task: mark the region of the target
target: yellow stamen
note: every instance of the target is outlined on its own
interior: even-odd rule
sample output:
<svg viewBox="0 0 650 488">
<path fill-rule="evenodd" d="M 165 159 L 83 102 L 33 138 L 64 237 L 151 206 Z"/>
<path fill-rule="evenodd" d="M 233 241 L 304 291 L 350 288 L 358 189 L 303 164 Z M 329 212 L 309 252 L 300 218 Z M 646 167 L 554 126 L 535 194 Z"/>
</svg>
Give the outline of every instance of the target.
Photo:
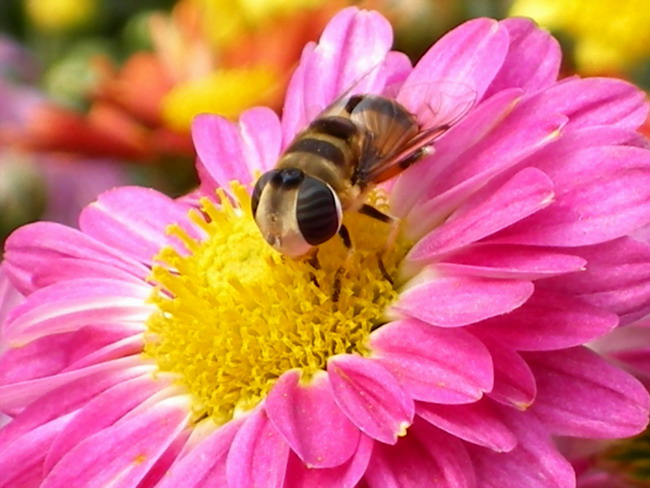
<svg viewBox="0 0 650 488">
<path fill-rule="evenodd" d="M 194 396 L 197 416 L 211 416 L 218 424 L 230 420 L 237 411 L 251 409 L 261 401 L 282 373 L 293 368 L 301 368 L 306 378 L 325 368 L 328 357 L 343 353 L 368 354 L 367 340 L 371 331 L 384 323 L 383 311 L 397 297 L 394 288 L 382 275 L 377 258 L 390 231 L 390 226 L 359 214 L 346 214 L 345 219 L 354 243 L 354 253 L 345 272 L 340 275 L 340 296 L 335 301 L 335 275 L 346 257 L 347 251 L 338 237 L 321 246 L 318 256 L 321 269 L 315 269 L 308 263 L 285 258 L 272 249 L 260 235 L 250 212 L 250 197 L 241 185 L 232 185 L 237 200 L 233 206 L 223 192 L 219 192 L 220 207 L 205 197 L 202 201 L 202 212 L 190 212 L 190 219 L 205 237 L 200 240 L 193 239 L 178 225 L 169 230 L 188 250 L 182 253 L 168 246 L 157 255 L 150 279 L 159 286 L 153 300 L 159 310 L 149 319 L 144 352 L 156 361 L 161 370 L 174 372 Z M 406 246 L 399 243 L 382 257 L 388 274 L 395 275 L 398 263 L 406 252 Z M 386 208 L 374 195 L 371 202 L 380 208 Z"/>
</svg>

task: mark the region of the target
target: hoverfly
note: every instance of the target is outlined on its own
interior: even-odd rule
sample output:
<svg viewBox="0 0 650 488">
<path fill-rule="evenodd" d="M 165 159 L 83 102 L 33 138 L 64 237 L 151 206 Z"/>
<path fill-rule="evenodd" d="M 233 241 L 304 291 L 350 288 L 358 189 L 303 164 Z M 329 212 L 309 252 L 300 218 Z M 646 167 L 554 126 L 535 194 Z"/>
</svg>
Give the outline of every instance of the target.
<svg viewBox="0 0 650 488">
<path fill-rule="evenodd" d="M 343 222 L 343 211 L 357 211 L 386 223 L 395 222 L 394 218 L 365 203 L 366 194 L 374 186 L 396 176 L 431 152 L 433 143 L 464 115 L 474 103 L 474 92 L 467 88 L 444 117 L 437 117 L 435 107 L 428 105 L 430 124 L 418 121 L 418 117 L 395 99 L 374 94 L 359 94 L 343 96 L 326 108 L 301 132 L 293 140 L 281 156 L 275 168 L 263 174 L 256 183 L 252 196 L 252 214 L 265 240 L 279 252 L 291 258 L 307 258 L 315 256 L 316 247 L 339 234 L 348 250 L 352 248 L 350 236 Z M 427 84 L 423 91 L 421 85 L 412 88 L 421 92 L 435 92 L 443 85 Z"/>
</svg>

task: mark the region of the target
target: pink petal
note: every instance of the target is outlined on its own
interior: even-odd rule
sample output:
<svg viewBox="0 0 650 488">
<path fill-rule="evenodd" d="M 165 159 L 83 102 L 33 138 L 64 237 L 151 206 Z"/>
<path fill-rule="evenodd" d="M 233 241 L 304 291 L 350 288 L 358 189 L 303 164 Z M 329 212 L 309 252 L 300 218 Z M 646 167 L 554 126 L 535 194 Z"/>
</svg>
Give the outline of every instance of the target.
<svg viewBox="0 0 650 488">
<path fill-rule="evenodd" d="M 3 265 L 0 263 L 0 331 L 1 331 L 8 316 L 11 310 L 24 301 L 24 296 L 15 287 L 5 271 Z"/>
<path fill-rule="evenodd" d="M 232 419 L 224 424 L 217 425 L 209 416 L 194 422 L 191 429 L 187 430 L 189 434 L 177 457 L 175 464 L 176 465 L 180 459 L 183 459 L 197 449 L 203 443 L 207 441 L 217 430 L 233 424 L 241 425 L 246 416 L 244 412 L 244 415 L 238 415 L 238 419 Z M 226 457 L 223 458 L 222 469 L 225 481 L 225 469 Z M 149 401 L 158 401 L 156 397 Z"/>
<path fill-rule="evenodd" d="M 146 303 L 152 288 L 144 284 L 138 285 L 110 279 L 91 278 L 73 280 L 57 283 L 32 293 L 25 302 L 14 309 L 5 328 L 6 341 L 10 344 L 22 345 L 46 335 L 54 334 L 76 330 L 93 323 L 116 324 L 127 322 L 143 324 L 153 311 L 153 305 Z"/>
<path fill-rule="evenodd" d="M 163 454 L 158 459 L 138 485 L 138 488 L 158 488 L 160 481 L 166 477 L 170 467 L 178 458 L 182 450 L 186 444 L 191 431 L 187 428 L 177 436 Z"/>
<path fill-rule="evenodd" d="M 513 450 L 507 453 L 498 453 L 485 448 L 470 445 L 466 446 L 476 470 L 477 486 L 485 488 L 575 488 L 575 475 L 570 463 L 559 453 L 549 437 L 547 430 L 537 421 L 533 415 L 502 409 L 504 419 L 509 427 L 515 434 L 519 441 L 518 446 Z"/>
<path fill-rule="evenodd" d="M 587 261 L 581 257 L 574 255 L 560 253 L 535 247 L 504 245 L 477 244 L 468 247 L 450 256 L 435 267 L 444 274 L 481 276 L 491 278 L 511 278 L 525 280 L 535 280 L 578 271 L 583 272 Z"/>
<path fill-rule="evenodd" d="M 131 368 L 147 367 L 140 356 L 131 356 L 102 363 L 79 369 L 50 376 L 13 383 L 0 386 L 0 403 L 3 411 L 12 411 L 23 407 L 45 394 L 63 385 L 80 378 L 87 377 L 97 374 L 104 375 L 112 375 Z"/>
<path fill-rule="evenodd" d="M 305 81 L 306 72 L 311 61 L 318 58 L 314 52 L 317 45 L 315 42 L 309 42 L 304 46 L 299 63 L 291 76 L 286 91 L 281 120 L 283 138 L 282 136 L 283 147 L 287 145 L 314 117 L 322 107 L 315 106 L 310 109 L 308 100 L 306 98 L 307 87 Z"/>
<path fill-rule="evenodd" d="M 643 91 L 631 84 L 620 79 L 591 77 L 582 79 L 578 78 L 568 79 L 534 95 L 531 110 L 536 110 L 551 106 L 558 112 L 568 116 L 570 121 L 569 126 L 573 130 L 584 127 L 591 126 L 606 125 L 635 130 L 645 121 L 648 114 L 648 109 Z"/>
<path fill-rule="evenodd" d="M 376 443 L 365 478 L 369 488 L 421 488 L 429 486 L 463 488 L 472 488 L 476 486 L 473 467 L 463 443 L 451 436 L 420 420 L 411 428 L 408 435 L 400 440 L 395 447 Z"/>
<path fill-rule="evenodd" d="M 226 459 L 234 437 L 241 425 L 242 420 L 233 420 L 215 430 L 195 446 L 192 450 L 177 461 L 164 476 L 157 488 L 176 488 L 181 487 L 186 488 L 227 487 L 226 466 Z"/>
<path fill-rule="evenodd" d="M 650 316 L 642 320 L 623 327 L 619 327 L 613 332 L 590 344 L 591 348 L 596 351 L 603 357 L 636 376 L 648 388 L 650 377 Z"/>
<path fill-rule="evenodd" d="M 170 385 L 174 379 L 166 375 L 155 379 L 149 374 L 124 381 L 100 393 L 96 393 L 93 398 L 80 408 L 77 414 L 56 438 L 50 447 L 44 467 L 48 473 L 64 456 L 87 438 L 104 429 L 109 427 L 159 391 Z M 62 396 L 66 390 L 53 392 Z"/>
<path fill-rule="evenodd" d="M 87 363 L 90 364 L 89 358 L 128 340 L 137 339 L 141 341 L 143 330 L 142 324 L 127 324 L 124 328 L 118 327 L 114 324 L 103 324 L 99 325 L 90 325 L 72 333 L 70 339 L 70 343 L 66 345 L 65 350 L 68 361 L 65 367 L 66 370 L 75 369 L 78 365 Z M 142 348 L 142 343 L 140 343 L 140 353 Z M 46 354 L 42 351 L 41 356 Z"/>
<path fill-rule="evenodd" d="M 650 407 L 650 396 L 641 383 L 629 374 L 611 365 L 590 350 L 582 347 L 544 353 L 526 353 L 525 356 L 536 376 L 538 388 L 538 395 L 533 408 L 537 414 L 552 431 L 557 434 L 592 438 L 615 438 L 632 436 L 639 433 L 647 426 Z"/>
<path fill-rule="evenodd" d="M 6 348 L 0 356 L 0 384 L 5 385 L 29 380 L 58 373 L 67 367 L 69 363 L 68 352 L 73 343 L 76 332 L 45 337 L 32 342 L 22 347 L 14 348 Z"/>
<path fill-rule="evenodd" d="M 111 267 L 131 275 L 139 281 L 144 280 L 150 272 L 149 268 L 75 229 L 51 222 L 39 222 L 22 227 L 13 233 L 6 241 L 3 267 L 14 284 L 21 293 L 28 294 L 57 280 L 57 271 L 61 271 L 65 279 L 69 278 L 66 272 L 70 259 L 79 260 Z"/>
<path fill-rule="evenodd" d="M 489 84 L 501 65 L 507 52 L 508 36 L 506 30 L 493 20 L 483 18 L 467 22 L 441 38 L 419 61 L 400 89 L 396 99 L 412 113 L 417 114 L 419 124 L 424 127 L 437 127 L 457 123 L 482 98 Z"/>
<path fill-rule="evenodd" d="M 488 394 L 491 398 L 507 406 L 524 410 L 532 404 L 537 394 L 535 377 L 525 360 L 515 351 L 502 345 L 497 336 L 489 340 L 483 339 L 489 349 L 494 365 L 494 387 Z"/>
<path fill-rule="evenodd" d="M 449 80 L 467 85 L 475 91 L 477 100 L 482 99 L 484 94 L 501 67 L 507 54 L 509 37 L 506 29 L 494 20 L 482 18 L 471 20 L 454 29 L 439 40 L 425 53 L 414 68 L 406 83 L 411 84 L 425 83 L 434 80 Z"/>
<path fill-rule="evenodd" d="M 327 369 L 337 405 L 360 430 L 372 438 L 385 443 L 394 444 L 413 420 L 414 406 L 412 399 L 402 388 L 394 376 L 378 363 L 358 356 L 348 354 L 329 357 Z"/>
<path fill-rule="evenodd" d="M 650 220 L 650 170 L 623 170 L 610 173 L 590 182 L 583 186 L 574 188 L 558 197 L 554 205 L 494 236 L 491 242 L 503 242 L 521 244 L 561 246 L 580 246 L 600 243 L 623 236 L 639 228 Z M 638 157 L 648 159 L 650 155 L 640 153 Z M 632 150 L 637 148 L 626 148 Z"/>
<path fill-rule="evenodd" d="M 448 406 L 429 403 L 417 403 L 417 415 L 433 425 L 462 440 L 485 447 L 497 452 L 511 451 L 517 445 L 517 439 L 513 433 L 502 421 L 499 414 L 488 400 L 482 400 L 471 404 Z"/>
<path fill-rule="evenodd" d="M 620 325 L 626 325 L 647 316 L 650 311 L 650 281 L 645 280 L 631 284 L 624 288 L 620 288 L 616 290 L 610 290 L 581 296 L 584 300 L 596 306 L 616 312 L 620 317 Z"/>
<path fill-rule="evenodd" d="M 644 349 L 650 345 L 650 317 L 643 320 L 638 321 L 625 327 L 619 327 L 604 337 L 591 343 L 590 346 L 593 350 L 598 352 L 603 357 L 609 357 L 621 352 L 633 350 L 640 350 Z"/>
<path fill-rule="evenodd" d="M 381 73 L 382 77 L 385 77 L 385 83 L 383 89 L 384 96 L 395 97 L 399 89 L 413 69 L 413 67 L 409 56 L 402 52 L 398 51 L 389 51 L 387 54 L 382 66 L 383 70 Z"/>
<path fill-rule="evenodd" d="M 648 223 L 648 224 L 637 230 L 633 233 L 630 235 L 635 239 L 645 243 L 650 243 L 650 223 Z"/>
<path fill-rule="evenodd" d="M 613 329 L 618 325 L 618 315 L 592 306 L 571 296 L 552 291 L 537 290 L 523 306 L 509 314 L 491 319 L 475 326 L 473 332 L 480 337 L 498 337 L 501 343 L 515 350 L 530 350 L 537 351 L 562 349 L 583 344 L 602 336 Z"/>
<path fill-rule="evenodd" d="M 90 353 L 78 361 L 72 363 L 69 367 L 70 370 L 78 369 L 95 364 L 123 357 L 141 354 L 144 346 L 144 333 L 140 333 L 126 338 L 108 345 Z"/>
<path fill-rule="evenodd" d="M 359 445 L 353 457 L 345 463 L 337 467 L 316 469 L 306 467 L 298 457 L 292 453 L 289 458 L 286 483 L 284 488 L 308 488 L 325 487 L 348 488 L 356 487 L 358 482 L 365 472 L 373 449 L 374 442 L 369 437 L 361 435 Z"/>
<path fill-rule="evenodd" d="M 585 271 L 551 279 L 541 282 L 540 286 L 570 294 L 579 295 L 581 299 L 593 305 L 620 314 L 622 324 L 627 324 L 646 315 L 650 310 L 650 245 L 625 237 L 597 245 L 571 249 L 588 260 L 588 265 Z"/>
<path fill-rule="evenodd" d="M 135 369 L 128 369 L 109 375 L 98 374 L 73 381 L 45 394 L 32 403 L 28 405 L 8 424 L 2 428 L 0 439 L 0 452 L 21 436 L 57 418 L 62 417 L 81 408 L 98 395 L 117 384 L 130 380 L 137 374 L 142 372 Z"/>
<path fill-rule="evenodd" d="M 424 159 L 404 172 L 398 177 L 390 196 L 391 202 L 391 214 L 404 219 L 411 209 L 418 206 L 440 193 L 441 173 L 453 171 L 452 166 L 457 163 L 462 154 L 470 148 L 478 144 L 480 140 L 493 141 L 492 137 L 486 138 L 508 115 L 521 100 L 521 90 L 511 89 L 498 94 L 474 108 L 468 116 L 461 120 L 440 139 L 435 144 L 435 151 L 433 155 Z M 468 164 L 467 160 L 463 158 L 463 164 Z"/>
<path fill-rule="evenodd" d="M 257 170 L 261 173 L 270 169 L 275 165 L 280 154 L 282 136 L 280 122 L 276 113 L 268 107 L 255 107 L 242 113 L 239 120 L 239 129 L 242 141 L 242 148 L 244 152 L 244 158 L 253 175 Z M 247 183 L 249 180 L 240 180 L 241 183 Z"/>
<path fill-rule="evenodd" d="M 519 18 L 509 18 L 499 22 L 502 26 L 506 27 L 510 36 L 510 43 L 508 53 L 500 70 L 492 82 L 486 96 L 489 96 L 502 90 L 513 87 L 521 87 L 530 92 L 545 88 L 553 84 L 556 80 L 559 72 L 561 57 L 561 52 L 559 44 L 548 32 L 539 28 L 531 19 Z"/>
<path fill-rule="evenodd" d="M 297 370 L 289 370 L 279 378 L 266 399 L 265 407 L 268 417 L 302 461 L 310 467 L 325 468 L 338 466 L 349 460 L 354 453 L 359 442 L 359 431 L 341 411 L 334 401 L 332 388 L 328 376 L 323 372 L 316 373 L 306 385 L 301 382 L 301 372 Z"/>
<path fill-rule="evenodd" d="M 499 188 L 488 187 L 458 209 L 449 220 L 429 233 L 413 246 L 407 258 L 411 260 L 428 260 L 465 246 L 505 228 L 546 207 L 551 203 L 554 195 L 552 182 L 544 173 L 534 168 L 526 168 L 518 173 Z"/>
<path fill-rule="evenodd" d="M 640 347 L 628 350 L 618 351 L 612 352 L 607 358 L 614 360 L 618 363 L 624 365 L 625 369 L 641 380 L 647 385 L 650 368 L 650 347 Z"/>
<path fill-rule="evenodd" d="M 229 452 L 226 464 L 226 471 L 229 488 L 245 488 L 257 486 L 263 486 L 268 488 L 283 487 L 290 449 L 288 445 L 269 420 L 264 408 L 259 408 L 247 416 L 234 438 Z"/>
<path fill-rule="evenodd" d="M 528 159 L 527 163 L 540 168 L 554 181 L 557 196 L 561 196 L 567 193 L 594 183 L 620 171 L 631 170 L 650 170 L 650 158 L 645 147 L 623 144 L 636 142 L 631 140 L 629 131 L 615 128 L 605 131 L 601 128 L 589 128 L 580 130 L 575 133 L 570 132 L 554 144 L 547 146 L 537 155 Z"/>
<path fill-rule="evenodd" d="M 103 349 L 141 332 L 141 331 L 107 325 L 87 326 L 75 332 L 44 337 L 19 348 L 7 348 L 0 357 L 0 384 L 16 383 L 42 377 L 54 375 L 68 369 L 77 369 L 72 365 L 79 364 L 90 356 Z"/>
<path fill-rule="evenodd" d="M 193 121 L 192 134 L 199 158 L 197 162 L 197 171 L 200 175 L 202 192 L 212 198 L 215 188 L 222 187 L 228 192 L 230 191 L 229 182 L 236 180 L 243 184 L 250 184 L 256 172 L 263 172 L 271 168 L 278 159 L 281 142 L 281 131 L 279 119 L 273 111 L 265 107 L 255 107 L 242 113 L 237 125 L 220 116 L 205 114 L 197 116 Z"/>
<path fill-rule="evenodd" d="M 230 189 L 229 184 L 233 179 L 243 183 L 251 182 L 252 172 L 247 166 L 243 152 L 243 143 L 237 125 L 221 116 L 209 114 L 199 114 L 192 121 L 192 137 L 199 159 L 199 174 L 207 174 L 211 180 L 228 192 Z M 214 189 L 210 191 L 204 187 L 206 194 L 212 198 Z M 206 179 L 202 177 L 202 182 Z"/>
<path fill-rule="evenodd" d="M 398 313 L 415 318 L 440 327 L 460 327 L 510 312 L 519 307 L 532 295 L 534 288 L 531 282 L 526 281 L 502 280 L 465 276 L 440 276 L 420 284 L 415 285 L 400 294 L 398 301 L 390 308 Z"/>
<path fill-rule="evenodd" d="M 122 421 L 87 438 L 66 454 L 49 474 L 43 484 L 43 488 L 86 486 L 110 486 L 135 487 L 170 444 L 186 425 L 190 417 L 190 412 L 186 403 L 176 398 L 171 398 L 151 407 L 140 415 Z"/>
<path fill-rule="evenodd" d="M 384 60 L 388 54 L 393 42 L 392 26 L 379 12 L 358 9 L 352 7 L 339 11 L 326 26 L 314 50 L 314 59 L 307 65 L 305 97 L 316 96 L 327 104 L 357 81 L 361 81 L 363 85 L 354 88 L 362 92 L 374 91 L 371 87 L 375 85 L 372 79 L 360 79 Z"/>
<path fill-rule="evenodd" d="M 645 139 L 638 133 L 628 129 L 606 126 L 597 126 L 595 127 L 586 127 L 575 130 L 563 131 L 561 137 L 557 138 L 552 142 L 529 155 L 522 165 L 536 167 L 543 170 L 551 179 L 560 183 L 574 183 L 576 178 L 584 178 L 585 170 L 608 172 L 621 167 L 621 158 L 609 158 L 600 161 L 595 168 L 592 163 L 600 157 L 597 153 L 592 159 L 588 156 L 594 151 L 613 150 L 615 149 L 603 149 L 607 146 L 621 146 L 646 147 Z M 590 150 L 583 155 L 580 151 Z M 581 185 L 583 180 L 579 180 Z"/>
<path fill-rule="evenodd" d="M 353 6 L 339 11 L 328 24 L 323 32 L 317 45 L 307 45 L 301 58 L 300 63 L 289 84 L 283 110 L 282 125 L 285 144 L 292 140 L 296 133 L 301 130 L 322 110 L 348 89 L 354 89 L 348 94 L 375 92 L 381 89 L 390 73 L 381 68 L 392 45 L 392 30 L 388 21 L 377 12 L 360 10 Z"/>
<path fill-rule="evenodd" d="M 55 262 L 47 260 L 46 261 L 50 266 L 42 265 L 38 266 L 38 275 L 34 283 L 37 289 L 41 289 L 56 283 L 82 278 L 91 278 L 117 280 L 142 286 L 144 283 L 144 279 L 133 275 L 134 269 L 127 271 L 117 268 L 113 265 L 85 259 L 72 258 L 66 257 L 59 257 Z"/>
<path fill-rule="evenodd" d="M 215 189 L 222 187 L 222 185 L 212 176 L 211 171 L 207 168 L 205 163 L 197 156 L 195 164 L 195 167 L 200 184 L 199 188 L 195 192 L 197 193 L 196 198 L 193 196 L 189 198 L 189 202 L 196 208 L 200 208 L 200 198 L 204 196 L 214 197 L 215 193 Z M 205 115 L 202 117 L 211 117 L 211 115 Z M 219 165 L 219 161 L 216 161 L 215 165 Z M 194 118 L 201 117 L 201 115 L 199 115 Z"/>
<path fill-rule="evenodd" d="M 564 113 L 567 125 L 556 127 L 554 131 L 562 129 L 561 134 L 548 132 L 544 139 L 553 144 L 535 144 L 535 150 L 529 153 L 525 165 L 539 168 L 551 178 L 557 187 L 561 188 L 565 182 L 578 186 L 600 174 L 610 173 L 613 168 L 619 168 L 627 161 L 620 157 L 606 157 L 602 154 L 592 153 L 599 147 L 624 144 L 645 147 L 638 134 L 633 133 L 636 127 L 616 126 L 605 120 L 601 121 L 606 127 L 599 124 L 581 126 L 572 117 L 572 112 L 568 108 L 572 107 L 574 99 L 550 100 L 548 92 L 576 82 L 585 82 L 589 80 L 574 80 L 558 84 L 549 90 L 543 91 L 523 100 L 497 130 L 504 142 L 508 140 L 508 135 L 514 147 L 524 147 L 530 145 L 536 138 L 532 135 L 539 132 L 541 123 L 550 129 L 554 126 L 548 123 L 556 119 L 558 112 Z M 489 155 L 485 155 L 485 161 L 477 161 L 474 157 L 467 158 L 470 165 L 458 165 L 463 176 L 456 176 L 452 182 L 456 183 L 476 174 L 483 167 L 489 166 Z M 632 90 L 637 101 L 643 102 L 643 97 L 634 86 L 623 83 L 627 90 Z M 586 149 L 593 151 L 582 155 L 575 154 Z M 618 80 L 606 80 L 618 85 L 622 83 Z M 588 109 L 597 109 L 602 106 L 595 104 Z M 512 134 L 512 129 L 519 129 L 519 134 Z M 629 158 L 633 168 L 636 158 Z M 581 87 L 585 92 L 588 97 L 588 87 Z M 609 92 L 601 92 L 605 96 L 609 96 Z"/>
<path fill-rule="evenodd" d="M 469 149 L 450 165 L 425 192 L 425 197 L 429 199 L 413 210 L 407 219 L 407 233 L 413 239 L 418 238 L 440 225 L 456 212 L 464 212 L 468 206 L 477 204 L 482 199 L 495 198 L 494 192 L 502 185 L 507 177 L 512 177 L 513 173 L 530 154 L 550 144 L 559 137 L 561 128 L 566 122 L 565 117 L 554 113 L 547 115 L 540 113 L 533 119 L 523 103 L 514 110 L 512 115 L 501 124 L 481 143 Z M 538 169 L 527 168 L 514 175 L 510 184 L 526 184 L 524 175 L 530 179 Z M 538 175 L 535 181 L 529 181 L 533 186 L 546 184 Z M 518 193 L 526 188 L 513 188 L 515 197 L 528 197 Z M 540 203 L 545 207 L 552 202 L 550 198 Z M 546 183 L 552 189 L 552 185 L 548 177 Z M 516 207 L 514 212 L 522 210 Z M 518 216 L 514 213 L 511 218 Z"/>
<path fill-rule="evenodd" d="M 152 189 L 135 187 L 121 187 L 104 193 L 93 203 L 87 206 L 80 215 L 80 228 L 86 234 L 132 258 L 149 265 L 153 262 L 153 258 L 165 245 L 169 245 L 172 241 L 166 230 L 170 224 L 185 222 L 187 218 L 187 210 L 172 199 Z"/>
<path fill-rule="evenodd" d="M 0 471 L 2 475 L 0 479 L 0 487 L 5 488 L 28 487 L 40 487 L 44 476 L 42 468 L 42 464 L 52 440 L 64 427 L 75 414 L 72 412 L 29 430 L 13 444 L 7 448 L 0 451 Z"/>
<path fill-rule="evenodd" d="M 412 398 L 433 403 L 453 404 L 474 402 L 480 398 L 484 392 L 492 389 L 493 381 L 492 362 L 489 352 L 481 342 L 465 330 L 437 328 L 414 319 L 406 319 L 387 324 L 372 333 L 370 339 L 371 357 L 390 371 Z"/>
</svg>

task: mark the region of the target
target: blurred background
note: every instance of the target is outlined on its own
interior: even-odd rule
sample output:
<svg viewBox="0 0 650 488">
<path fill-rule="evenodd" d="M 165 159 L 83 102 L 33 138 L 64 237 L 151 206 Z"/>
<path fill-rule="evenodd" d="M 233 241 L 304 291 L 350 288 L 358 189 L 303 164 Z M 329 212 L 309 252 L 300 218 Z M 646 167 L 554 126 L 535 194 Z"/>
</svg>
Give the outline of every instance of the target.
<svg viewBox="0 0 650 488">
<path fill-rule="evenodd" d="M 216 112 L 235 119 L 246 108 L 263 103 L 279 110 L 287 81 L 305 43 L 317 39 L 328 20 L 341 8 L 351 4 L 382 11 L 396 29 L 396 48 L 409 54 L 414 61 L 442 34 L 465 20 L 482 15 L 500 18 L 510 15 L 530 16 L 557 35 L 565 49 L 564 74 L 605 75 L 624 77 L 648 89 L 650 85 L 650 10 L 644 0 L 374 0 L 359 2 L 344 0 L 145 0 L 132 2 L 105 0 L 0 0 L 0 242 L 17 226 L 40 218 L 75 225 L 79 210 L 101 192 L 116 185 L 135 184 L 154 187 L 172 196 L 182 195 L 196 184 L 189 127 L 195 113 Z"/>
</svg>

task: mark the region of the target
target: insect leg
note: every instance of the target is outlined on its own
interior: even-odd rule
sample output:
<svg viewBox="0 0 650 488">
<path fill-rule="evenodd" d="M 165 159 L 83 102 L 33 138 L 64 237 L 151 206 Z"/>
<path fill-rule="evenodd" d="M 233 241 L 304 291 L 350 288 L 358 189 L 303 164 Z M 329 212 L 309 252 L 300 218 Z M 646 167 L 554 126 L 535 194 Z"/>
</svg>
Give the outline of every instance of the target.
<svg viewBox="0 0 650 488">
<path fill-rule="evenodd" d="M 384 213 L 372 206 L 364 203 L 359 209 L 358 212 L 362 214 L 385 223 L 392 223 L 395 219 L 389 215 Z"/>
<path fill-rule="evenodd" d="M 320 263 L 318 259 L 318 248 L 314 247 L 312 252 L 306 260 L 307 263 L 315 270 L 321 269 Z M 321 287 L 316 277 L 315 273 L 310 272 L 310 279 L 317 287 Z"/>
<path fill-rule="evenodd" d="M 386 214 L 367 204 L 363 204 L 360 208 L 358 212 L 385 223 L 389 223 L 391 227 L 388 237 L 382 249 L 378 254 L 378 265 L 383 276 L 391 285 L 394 284 L 392 277 L 389 275 L 383 262 L 383 256 L 393 245 L 397 237 L 397 233 L 399 229 L 399 220 L 396 218 Z"/>
<path fill-rule="evenodd" d="M 320 263 L 318 259 L 318 248 L 314 247 L 310 254 L 306 259 L 306 262 L 316 270 L 322 269 Z"/>
<path fill-rule="evenodd" d="M 347 255 L 343 265 L 338 268 L 334 277 L 332 301 L 337 302 L 340 296 L 341 288 L 341 277 L 344 271 L 348 269 L 352 257 L 353 247 L 349 232 L 345 226 L 342 224 L 338 232 L 347 250 Z"/>
<path fill-rule="evenodd" d="M 352 244 L 349 232 L 345 226 L 346 225 L 341 225 L 341 226 L 338 232 L 339 236 L 342 238 L 344 246 L 350 251 L 352 250 Z"/>
<path fill-rule="evenodd" d="M 396 176 L 427 155 L 432 154 L 433 150 L 432 146 L 426 146 L 419 149 L 410 155 L 400 160 L 394 164 L 386 167 L 381 171 L 372 176 L 372 181 L 376 184 L 386 181 Z"/>
</svg>

